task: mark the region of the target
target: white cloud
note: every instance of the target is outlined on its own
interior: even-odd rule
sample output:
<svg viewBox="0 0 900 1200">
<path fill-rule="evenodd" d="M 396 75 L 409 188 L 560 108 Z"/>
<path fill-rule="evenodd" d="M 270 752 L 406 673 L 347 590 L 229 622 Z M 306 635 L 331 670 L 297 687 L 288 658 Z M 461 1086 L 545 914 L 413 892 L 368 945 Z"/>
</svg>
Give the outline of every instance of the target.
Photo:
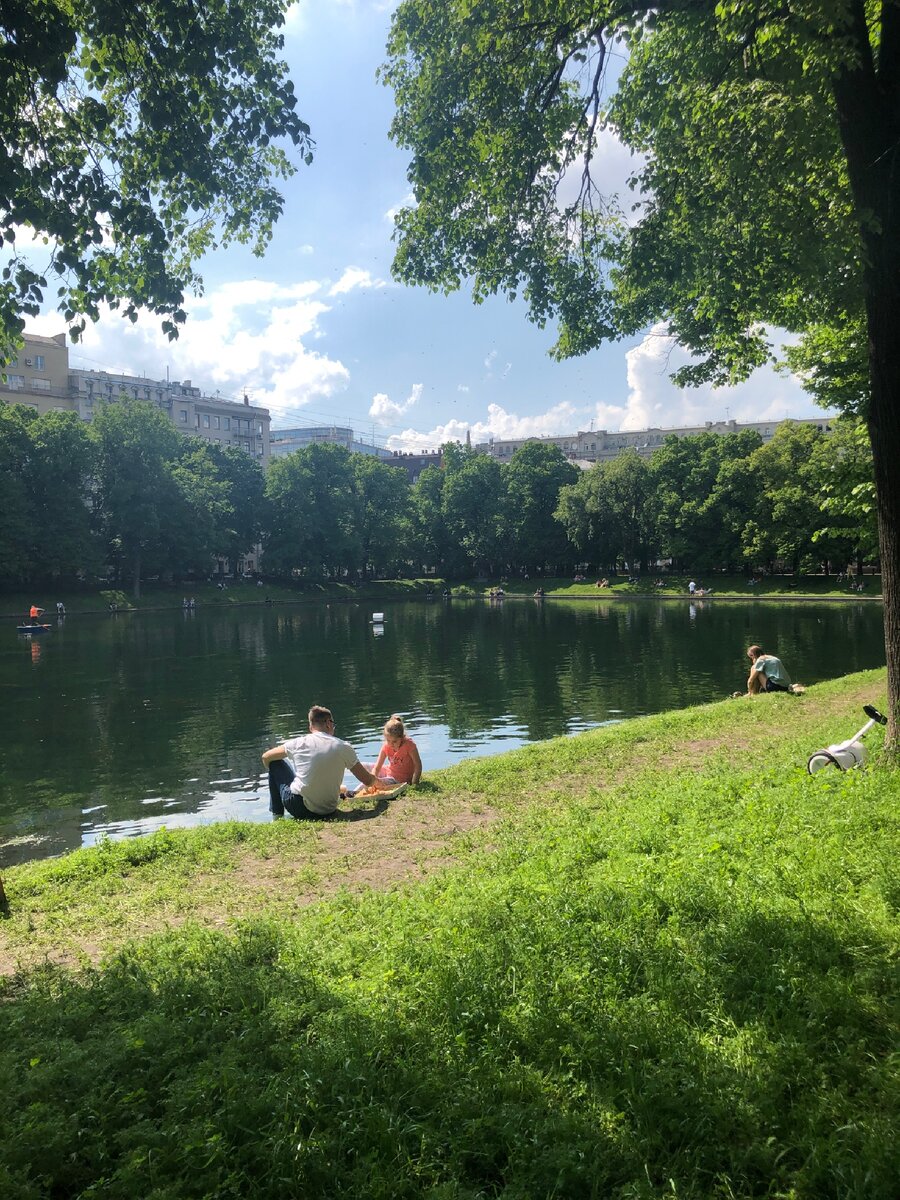
<svg viewBox="0 0 900 1200">
<path fill-rule="evenodd" d="M 494 369 L 497 363 L 498 355 L 498 350 L 492 350 L 487 356 L 484 361 L 484 367 L 486 368 L 485 381 L 491 380 L 496 378 L 505 379 L 509 374 L 512 368 L 512 363 L 508 360 L 504 365 L 501 371 L 495 371 Z"/>
<path fill-rule="evenodd" d="M 628 395 L 624 405 L 598 403 L 595 412 L 595 420 L 599 428 L 612 431 L 701 425 L 708 421 L 732 420 L 746 422 L 821 415 L 821 411 L 804 391 L 796 377 L 779 373 L 769 366 L 759 369 L 744 384 L 715 388 L 707 385 L 696 388 L 679 389 L 669 378 L 672 372 L 691 361 L 690 355 L 676 344 L 663 325 L 657 325 L 644 338 L 640 344 L 626 353 Z"/>
<path fill-rule="evenodd" d="M 470 388 L 469 385 L 461 384 L 457 384 L 457 390 L 458 392 L 466 394 L 470 392 Z"/>
<path fill-rule="evenodd" d="M 419 451 L 438 448 L 444 441 L 465 441 L 468 432 L 473 444 L 494 440 L 556 435 L 572 432 L 578 427 L 578 410 L 569 402 L 563 401 L 543 413 L 528 417 L 522 417 L 508 412 L 497 404 L 489 404 L 485 420 L 472 422 L 455 419 L 425 432 L 408 429 L 387 439 L 387 447 L 392 450 Z"/>
<path fill-rule="evenodd" d="M 420 382 L 413 385 L 409 397 L 403 402 L 394 402 L 384 393 L 379 393 L 374 396 L 369 411 L 369 416 L 383 423 L 390 423 L 401 416 L 418 402 L 423 392 L 423 386 Z"/>
<path fill-rule="evenodd" d="M 328 293 L 331 297 L 347 293 L 357 288 L 381 288 L 386 286 L 386 281 L 373 277 L 367 269 L 356 267 L 347 267 L 340 278 L 330 289 Z"/>
<path fill-rule="evenodd" d="M 298 249 L 298 253 L 302 255 L 310 255 L 314 253 L 314 248 L 311 244 L 307 243 L 299 246 Z"/>
<path fill-rule="evenodd" d="M 218 391 L 223 397 L 239 399 L 246 390 L 254 403 L 268 408 L 279 425 L 317 398 L 333 396 L 345 388 L 351 375 L 343 363 L 311 349 L 305 344 L 320 333 L 318 321 L 331 307 L 321 298 L 322 286 L 314 280 L 285 286 L 259 279 L 227 283 L 187 302 L 188 320 L 176 342 L 169 342 L 160 329 L 158 319 L 144 313 L 133 326 L 114 313 L 104 312 L 98 324 L 88 326 L 80 343 L 70 346 L 70 364 L 156 378 L 187 379 L 208 393 Z M 61 318 L 50 313 L 29 324 L 38 332 L 59 333 Z"/>
<path fill-rule="evenodd" d="M 640 201 L 641 193 L 629 186 L 629 178 L 644 166 L 644 156 L 631 150 L 610 127 L 597 130 L 591 162 L 591 175 L 595 185 L 603 196 L 620 207 L 629 221 L 637 220 L 639 214 L 631 214 L 632 206 Z M 561 182 L 557 197 L 558 206 L 563 209 L 575 201 L 580 191 L 585 162 L 583 155 L 579 155 L 567 170 Z"/>
<path fill-rule="evenodd" d="M 387 210 L 384 214 L 384 218 L 392 224 L 393 224 L 400 211 L 407 208 L 414 207 L 416 202 L 413 192 L 408 192 L 398 203 Z"/>
</svg>

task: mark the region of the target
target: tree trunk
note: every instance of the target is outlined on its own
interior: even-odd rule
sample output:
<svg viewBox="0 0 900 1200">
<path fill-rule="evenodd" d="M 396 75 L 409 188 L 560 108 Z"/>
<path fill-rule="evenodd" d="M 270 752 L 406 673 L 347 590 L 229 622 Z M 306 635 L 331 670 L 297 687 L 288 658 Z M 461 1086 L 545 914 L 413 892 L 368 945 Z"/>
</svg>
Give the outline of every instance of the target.
<svg viewBox="0 0 900 1200">
<path fill-rule="evenodd" d="M 873 322 L 870 309 L 869 344 L 872 384 L 872 397 L 868 426 L 872 449 L 877 501 L 879 539 L 884 605 L 885 644 L 888 676 L 888 744 L 895 755 L 900 753 L 898 738 L 900 731 L 900 471 L 896 468 L 900 458 L 900 338 L 888 329 L 878 328 L 880 321 Z M 891 324 L 896 324 L 896 314 L 884 314 Z"/>
<path fill-rule="evenodd" d="M 846 33 L 855 48 L 854 59 L 834 80 L 835 106 L 860 233 L 868 341 L 870 396 L 866 416 L 873 456 L 881 560 L 888 687 L 887 746 L 895 756 L 900 755 L 900 510 L 900 352 L 900 180 L 897 169 L 898 142 L 900 138 L 900 9 L 884 3 L 878 63 L 872 52 L 864 0 L 850 0 Z"/>
</svg>

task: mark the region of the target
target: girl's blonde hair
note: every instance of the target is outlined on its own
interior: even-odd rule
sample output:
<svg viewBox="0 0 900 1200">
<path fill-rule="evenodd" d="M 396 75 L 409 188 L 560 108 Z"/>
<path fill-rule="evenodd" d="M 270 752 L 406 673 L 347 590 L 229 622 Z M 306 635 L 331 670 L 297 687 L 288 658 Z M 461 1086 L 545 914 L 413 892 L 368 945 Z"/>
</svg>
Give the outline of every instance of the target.
<svg viewBox="0 0 900 1200">
<path fill-rule="evenodd" d="M 385 736 L 395 738 L 404 738 L 406 735 L 405 726 L 403 720 L 399 714 L 392 714 L 384 725 L 383 730 Z"/>
</svg>

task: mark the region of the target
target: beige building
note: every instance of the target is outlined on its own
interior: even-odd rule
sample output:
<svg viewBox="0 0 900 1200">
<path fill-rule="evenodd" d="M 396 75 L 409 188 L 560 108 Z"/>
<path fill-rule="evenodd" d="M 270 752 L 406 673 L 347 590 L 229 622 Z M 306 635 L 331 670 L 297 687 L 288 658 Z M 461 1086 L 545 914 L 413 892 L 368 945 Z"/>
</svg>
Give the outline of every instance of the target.
<svg viewBox="0 0 900 1200">
<path fill-rule="evenodd" d="M 707 432 L 722 435 L 748 430 L 758 431 L 764 443 L 770 440 L 781 422 L 776 420 L 745 423 L 728 420 L 687 427 L 651 428 L 638 431 L 608 432 L 604 430 L 592 431 L 579 431 L 574 434 L 516 439 L 496 439 L 475 445 L 475 450 L 507 462 L 519 447 L 532 442 L 558 446 L 569 459 L 581 466 L 589 466 L 597 462 L 612 459 L 624 450 L 634 449 L 644 458 L 663 445 L 668 436 L 687 437 Z M 815 426 L 826 432 L 830 430 L 830 419 L 824 416 L 820 418 L 798 419 L 795 423 Z"/>
<path fill-rule="evenodd" d="M 68 351 L 65 332 L 51 337 L 32 335 L 26 336 L 25 343 L 16 360 L 4 368 L 0 381 L 0 398 L 6 402 L 23 404 L 36 410 L 42 415 L 55 410 L 69 412 L 72 408 L 69 385 Z"/>
<path fill-rule="evenodd" d="M 271 454 L 270 415 L 267 409 L 251 405 L 246 397 L 242 403 L 207 395 L 189 381 L 155 380 L 128 374 L 70 368 L 65 332 L 50 338 L 33 334 L 25 335 L 24 345 L 15 363 L 8 366 L 0 385 L 0 397 L 7 402 L 28 404 L 42 414 L 51 411 L 74 411 L 89 422 L 99 404 L 125 395 L 157 404 L 181 432 L 224 445 L 237 445 L 267 467 Z"/>
<path fill-rule="evenodd" d="M 264 468 L 268 465 L 271 451 L 269 410 L 251 405 L 246 397 L 243 403 L 206 395 L 189 380 L 179 381 L 157 380 L 125 374 L 119 374 L 74 368 L 69 371 L 70 395 L 73 407 L 83 419 L 90 421 L 99 405 L 124 395 L 155 404 L 166 412 L 173 424 L 182 432 L 224 445 L 237 445 L 259 461 Z"/>
</svg>

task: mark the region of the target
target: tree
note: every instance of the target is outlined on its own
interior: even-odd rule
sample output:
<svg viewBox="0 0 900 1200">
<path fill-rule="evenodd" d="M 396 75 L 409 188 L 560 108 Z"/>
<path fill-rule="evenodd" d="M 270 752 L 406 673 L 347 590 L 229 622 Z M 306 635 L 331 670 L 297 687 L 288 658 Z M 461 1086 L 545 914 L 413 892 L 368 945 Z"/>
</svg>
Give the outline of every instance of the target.
<svg viewBox="0 0 900 1200">
<path fill-rule="evenodd" d="M 26 476 L 32 447 L 28 429 L 37 416 L 33 411 L 20 405 L 8 405 L 0 403 L 0 579 L 7 581 L 19 581 L 25 578 L 31 565 L 29 549 L 29 527 L 32 518 L 28 494 L 23 482 Z"/>
<path fill-rule="evenodd" d="M 143 570 L 148 561 L 158 569 L 165 557 L 166 536 L 174 532 L 179 494 L 171 468 L 179 457 L 182 438 L 163 412 L 152 404 L 122 396 L 118 401 L 106 403 L 96 412 L 89 429 L 96 447 L 97 477 L 94 493 L 94 518 L 111 560 L 124 566 L 131 574 L 134 595 L 139 597 Z"/>
<path fill-rule="evenodd" d="M 875 561 L 878 555 L 878 536 L 871 447 L 863 421 L 846 418 L 835 422 L 827 441 L 821 444 L 813 465 L 818 488 L 819 502 L 824 513 L 826 524 L 816 535 L 818 542 L 828 540 L 844 544 L 843 566 L 851 554 L 855 556 L 859 570 L 863 561 Z"/>
<path fill-rule="evenodd" d="M 449 289 L 471 276 L 476 299 L 490 292 L 525 293 L 534 320 L 559 319 L 558 355 L 582 353 L 603 341 L 659 320 L 703 360 L 680 372 L 681 382 L 737 380 L 771 357 L 765 328 L 770 324 L 807 335 L 807 348 L 856 344 L 852 370 L 815 372 L 822 396 L 849 404 L 865 345 L 867 387 L 855 401 L 866 421 L 873 452 L 884 594 L 889 693 L 889 744 L 900 753 L 900 441 L 900 12 L 895 0 L 792 0 L 750 5 L 737 0 L 566 0 L 556 3 L 499 0 L 474 6 L 466 0 L 403 0 L 394 15 L 384 76 L 398 98 L 392 136 L 413 152 L 409 173 L 416 204 L 398 216 L 397 278 Z M 644 157 L 637 169 L 638 207 L 627 223 L 600 191 L 594 172 L 598 130 L 606 125 Z M 630 57 L 607 107 L 601 92 L 608 52 L 618 38 Z"/>
<path fill-rule="evenodd" d="M 73 576 L 81 570 L 96 574 L 100 564 L 100 550 L 91 526 L 90 494 L 94 473 L 95 449 L 86 425 L 75 413 L 50 412 L 29 423 L 28 428 L 31 444 L 28 466 L 23 478 L 29 494 L 28 538 L 31 578 Z"/>
<path fill-rule="evenodd" d="M 424 469 L 410 490 L 411 524 L 411 541 L 416 562 L 421 565 L 437 567 L 445 574 L 453 574 L 453 563 L 449 539 L 444 522 L 442 501 L 445 472 L 436 466 L 429 466 Z"/>
<path fill-rule="evenodd" d="M 635 450 L 626 450 L 609 461 L 597 463 L 580 477 L 577 482 L 562 489 L 556 516 L 564 526 L 570 539 L 577 548 L 605 568 L 615 571 L 619 561 L 624 560 L 634 572 L 640 564 L 649 565 L 656 557 L 657 512 L 650 466 Z"/>
<path fill-rule="evenodd" d="M 407 476 L 403 470 L 365 454 L 351 454 L 350 461 L 355 483 L 356 509 L 356 528 L 360 549 L 360 566 L 364 575 L 370 567 L 377 569 L 406 558 L 406 550 L 398 548 L 409 504 L 409 486 Z"/>
<path fill-rule="evenodd" d="M 161 570 L 175 574 L 194 572 L 205 574 L 209 571 L 212 559 L 226 544 L 234 510 L 230 499 L 231 487 L 218 468 L 218 458 L 210 444 L 199 438 L 179 436 L 179 443 L 174 460 L 165 465 L 172 484 L 168 489 L 171 506 L 167 521 L 166 537 L 159 547 L 159 556 L 155 565 Z"/>
<path fill-rule="evenodd" d="M 455 450 L 444 447 L 444 458 L 446 475 L 442 492 L 442 513 L 445 527 L 450 536 L 464 552 L 472 568 L 493 573 L 498 563 L 504 561 L 508 529 L 505 486 L 501 467 L 495 458 L 469 450 Z"/>
<path fill-rule="evenodd" d="M 799 572 L 814 554 L 814 540 L 825 525 L 816 478 L 815 461 L 824 435 L 814 427 L 784 421 L 776 430 L 772 439 L 754 451 L 749 460 L 750 473 L 757 486 L 758 510 L 744 528 L 744 554 L 749 561 L 771 563 L 776 559 L 788 564 L 793 572 Z"/>
<path fill-rule="evenodd" d="M 561 488 L 574 482 L 578 477 L 578 469 L 568 462 L 559 447 L 539 442 L 528 442 L 514 453 L 505 471 L 511 541 L 518 563 L 532 570 L 566 557 L 568 549 L 563 531 L 553 515 L 557 507 Z"/>
<path fill-rule="evenodd" d="M 282 209 L 282 198 L 272 181 L 296 169 L 275 141 L 286 138 L 311 162 L 310 129 L 296 116 L 294 91 L 280 56 L 285 0 L 206 0 L 201 6 L 181 0 L 143 0 L 125 5 L 99 0 L 26 0 L 0 6 L 0 234 L 11 253 L 0 280 L 0 362 L 24 329 L 24 315 L 36 315 L 48 290 L 54 290 L 74 341 L 104 301 L 134 320 L 141 306 L 164 316 L 163 327 L 172 338 L 184 318 L 183 293 L 201 285 L 192 265 L 205 252 L 236 239 L 261 252 Z M 48 265 L 36 264 L 34 240 L 47 248 Z"/>
<path fill-rule="evenodd" d="M 254 546 L 260 542 L 266 517 L 265 478 L 260 463 L 238 446 L 209 443 L 219 475 L 228 484 L 228 500 L 230 511 L 218 534 L 215 552 L 228 560 L 235 570 L 235 563 Z"/>
<path fill-rule="evenodd" d="M 265 483 L 270 517 L 270 527 L 265 542 L 265 570 L 286 574 L 298 569 L 320 579 L 324 571 L 334 574 L 355 564 L 359 557 L 359 542 L 356 529 L 355 484 L 349 453 L 344 447 L 321 442 L 276 459 L 270 466 Z"/>
<path fill-rule="evenodd" d="M 662 554 L 679 567 L 705 570 L 734 564 L 741 559 L 741 530 L 754 513 L 759 487 L 748 470 L 730 470 L 730 464 L 745 465 L 749 457 L 762 443 L 756 431 L 744 430 L 739 433 L 722 436 L 710 432 L 683 438 L 672 435 L 652 454 L 650 462 L 659 517 L 658 538 Z M 736 486 L 742 477 L 746 482 L 746 488 Z"/>
</svg>

